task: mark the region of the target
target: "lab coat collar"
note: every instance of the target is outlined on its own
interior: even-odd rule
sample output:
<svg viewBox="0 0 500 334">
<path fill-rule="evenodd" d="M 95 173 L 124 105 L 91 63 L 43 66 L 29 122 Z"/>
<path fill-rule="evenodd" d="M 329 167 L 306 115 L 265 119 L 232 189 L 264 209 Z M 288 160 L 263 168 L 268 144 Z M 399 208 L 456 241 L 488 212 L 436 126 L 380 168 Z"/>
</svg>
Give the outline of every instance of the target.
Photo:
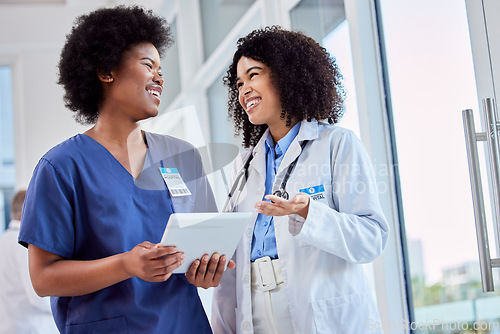
<svg viewBox="0 0 500 334">
<path fill-rule="evenodd" d="M 318 138 L 319 130 L 319 124 L 317 120 L 312 118 L 311 123 L 304 119 L 301 123 L 301 126 L 299 132 L 297 136 L 297 139 L 300 145 L 301 142 L 305 140 L 313 140 Z"/>
<path fill-rule="evenodd" d="M 277 172 L 277 175 L 283 171 L 301 154 L 302 150 L 301 145 L 304 140 L 308 140 L 310 141 L 318 138 L 318 121 L 312 118 L 312 121 L 302 120 L 299 132 L 295 139 L 293 140 L 284 156 L 282 161 Z"/>
</svg>

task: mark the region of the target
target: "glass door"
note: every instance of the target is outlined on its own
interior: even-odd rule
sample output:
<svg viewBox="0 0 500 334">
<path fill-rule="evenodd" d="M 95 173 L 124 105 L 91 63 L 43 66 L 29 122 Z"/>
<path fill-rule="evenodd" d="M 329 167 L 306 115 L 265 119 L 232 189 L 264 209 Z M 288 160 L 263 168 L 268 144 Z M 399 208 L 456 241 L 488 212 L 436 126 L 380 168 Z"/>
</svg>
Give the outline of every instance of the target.
<svg viewBox="0 0 500 334">
<path fill-rule="evenodd" d="M 290 1 L 290 25 L 292 29 L 302 31 L 314 38 L 324 46 L 336 60 L 344 79 L 344 84 L 346 91 L 346 111 L 339 125 L 354 131 L 364 144 L 373 162 L 381 204 L 391 228 L 388 242 L 383 254 L 372 263 L 365 265 L 365 271 L 374 292 L 381 318 L 381 323 L 366 323 L 368 331 L 402 321 L 407 321 L 406 296 L 402 263 L 401 244 L 399 237 L 399 222 L 396 205 L 397 198 L 394 174 L 395 168 L 391 151 L 391 140 L 384 97 L 385 95 L 381 75 L 382 71 L 379 48 L 379 38 L 377 29 L 375 1 L 309 0 Z M 406 333 L 401 329 L 394 329 L 391 333 Z"/>
<path fill-rule="evenodd" d="M 473 212 L 461 114 L 462 109 L 478 110 L 476 89 L 465 2 L 452 0 L 425 0 L 412 2 L 396 0 L 379 0 L 379 7 L 385 43 L 386 62 L 397 151 L 405 232 L 403 237 L 407 247 L 411 292 L 409 309 L 414 322 L 404 324 L 407 330 L 416 333 L 498 333 L 500 316 L 500 293 L 482 293 Z"/>
</svg>

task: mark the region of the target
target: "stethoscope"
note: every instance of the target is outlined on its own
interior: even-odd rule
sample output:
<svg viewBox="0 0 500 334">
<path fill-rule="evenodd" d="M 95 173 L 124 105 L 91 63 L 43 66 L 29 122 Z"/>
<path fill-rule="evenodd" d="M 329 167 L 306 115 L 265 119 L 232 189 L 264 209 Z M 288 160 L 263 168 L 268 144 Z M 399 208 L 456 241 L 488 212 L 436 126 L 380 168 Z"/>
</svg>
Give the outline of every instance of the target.
<svg viewBox="0 0 500 334">
<path fill-rule="evenodd" d="M 227 196 L 225 204 L 223 208 L 223 212 L 227 212 L 226 211 L 227 206 L 239 184 L 238 195 L 236 199 L 233 204 L 231 211 L 234 211 L 235 206 L 247 181 L 248 177 L 248 169 L 251 162 L 253 158 L 253 152 L 251 151 L 243 167 L 238 174 Z M 289 194 L 286 190 L 286 185 L 291 174 L 294 169 L 297 162 L 308 140 L 304 140 L 301 144 L 301 152 L 289 166 L 279 188 L 272 194 L 286 200 L 290 199 L 289 198 Z"/>
</svg>

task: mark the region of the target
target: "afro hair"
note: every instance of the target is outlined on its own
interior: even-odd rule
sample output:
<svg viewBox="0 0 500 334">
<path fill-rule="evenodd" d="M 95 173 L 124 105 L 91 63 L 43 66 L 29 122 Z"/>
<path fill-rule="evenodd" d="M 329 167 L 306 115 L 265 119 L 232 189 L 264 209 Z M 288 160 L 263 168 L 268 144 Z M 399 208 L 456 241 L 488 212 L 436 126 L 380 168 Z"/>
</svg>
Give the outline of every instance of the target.
<svg viewBox="0 0 500 334">
<path fill-rule="evenodd" d="M 344 109 L 345 92 L 342 84 L 342 76 L 334 58 L 329 55 L 328 51 L 311 38 L 300 32 L 288 31 L 278 26 L 274 26 L 256 30 L 238 40 L 237 47 L 232 63 L 223 79 L 224 85 L 228 87 L 228 111 L 235 124 L 235 134 L 239 135 L 243 131 L 243 143 L 244 147 L 254 146 L 267 128 L 267 125 L 253 125 L 248 118 L 238 99 L 239 95 L 237 84 L 237 64 L 242 57 L 250 58 L 263 63 L 269 67 L 272 81 L 278 91 L 282 108 L 281 118 L 286 120 L 286 125 L 291 126 L 292 120 L 326 120 L 330 123 L 337 123 L 342 116 Z"/>
<path fill-rule="evenodd" d="M 93 124 L 97 121 L 99 104 L 102 99 L 102 87 L 97 75 L 98 72 L 105 73 L 110 72 L 120 65 L 124 52 L 136 45 L 144 42 L 148 42 L 154 45 L 161 56 L 173 42 L 170 28 L 165 19 L 156 15 L 151 11 L 138 6 L 118 6 L 111 8 L 102 8 L 78 17 L 71 31 L 66 38 L 66 42 L 61 52 L 59 64 L 59 78 L 58 82 L 64 89 L 65 93 L 64 98 L 65 106 L 75 113 L 75 119 L 82 124 Z"/>
</svg>

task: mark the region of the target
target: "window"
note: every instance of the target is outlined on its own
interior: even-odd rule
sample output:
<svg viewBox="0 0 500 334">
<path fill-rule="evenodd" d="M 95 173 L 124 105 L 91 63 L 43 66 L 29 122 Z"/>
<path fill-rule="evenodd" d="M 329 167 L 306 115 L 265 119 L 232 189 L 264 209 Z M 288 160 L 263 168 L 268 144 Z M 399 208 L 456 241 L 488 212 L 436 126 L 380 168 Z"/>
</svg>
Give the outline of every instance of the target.
<svg viewBox="0 0 500 334">
<path fill-rule="evenodd" d="M 410 306 L 414 322 L 411 327 L 413 333 L 470 333 L 472 328 L 481 324 L 498 323 L 500 316 L 500 294 L 482 294 L 479 272 L 472 205 L 461 113 L 463 109 L 478 110 L 475 82 L 465 6 L 463 1 L 445 0 L 441 1 L 425 0 L 414 2 L 394 0 L 381 0 L 380 4 L 386 51 L 388 76 L 390 88 L 401 183 L 401 189 L 413 302 Z M 430 328 L 418 329 L 427 322 L 433 324 Z"/>
<path fill-rule="evenodd" d="M 0 155 L 0 231 L 6 228 L 10 220 L 10 200 L 13 194 L 15 182 L 15 162 L 14 139 L 13 112 L 11 70 L 10 66 L 0 66 Z"/>
<path fill-rule="evenodd" d="M 165 86 L 162 95 L 162 105 L 169 105 L 177 96 L 180 93 L 181 89 L 180 68 L 179 63 L 179 47 L 177 37 L 177 21 L 175 20 L 170 24 L 172 31 L 172 36 L 175 42 L 170 48 L 166 51 L 165 58 L 162 62 L 163 72 L 165 79 L 164 84 Z"/>
<path fill-rule="evenodd" d="M 346 111 L 339 125 L 354 131 L 359 137 L 360 133 L 357 113 L 351 50 L 349 36 L 349 26 L 346 20 L 343 0 L 330 0 L 326 1 L 312 0 L 302 0 L 290 12 L 291 21 L 293 30 L 301 31 L 312 37 L 325 47 L 335 59 L 343 76 L 343 83 L 347 94 L 346 99 Z"/>
<path fill-rule="evenodd" d="M 349 25 L 346 19 L 344 4 L 343 0 L 301 0 L 290 12 L 292 29 L 303 32 L 317 41 L 334 57 L 337 64 L 343 77 L 343 84 L 346 92 L 345 107 L 345 112 L 338 125 L 353 131 L 360 138 L 360 130 L 356 100 L 356 95 L 354 79 L 353 64 L 349 32 Z M 365 271 L 375 294 L 375 287 L 372 264 L 365 264 Z"/>
<path fill-rule="evenodd" d="M 199 0 L 200 8 L 205 60 L 209 57 L 226 36 L 235 26 L 245 14 L 255 1 L 253 0 Z"/>
<path fill-rule="evenodd" d="M 237 137 L 234 136 L 234 125 L 232 119 L 229 118 L 227 111 L 227 103 L 228 95 L 227 88 L 222 83 L 223 77 L 227 74 L 224 70 L 207 90 L 207 94 L 209 110 L 214 111 L 209 113 L 210 120 L 211 136 L 210 152 L 212 159 L 212 170 L 217 173 L 213 175 L 216 181 L 213 188 L 218 203 L 224 203 L 226 198 L 229 185 L 228 184 L 232 169 L 232 162 L 241 148 L 242 139 L 241 135 Z"/>
</svg>

